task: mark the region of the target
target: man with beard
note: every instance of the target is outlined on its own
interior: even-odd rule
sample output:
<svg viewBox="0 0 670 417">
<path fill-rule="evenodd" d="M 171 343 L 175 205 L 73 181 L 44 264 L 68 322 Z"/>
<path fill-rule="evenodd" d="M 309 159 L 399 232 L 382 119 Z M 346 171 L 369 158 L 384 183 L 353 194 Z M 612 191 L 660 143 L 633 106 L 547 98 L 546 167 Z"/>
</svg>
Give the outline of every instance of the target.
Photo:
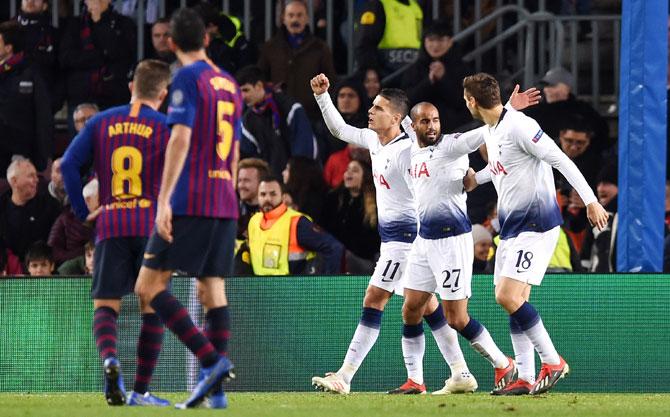
<svg viewBox="0 0 670 417">
<path fill-rule="evenodd" d="M 343 247 L 341 243 L 315 225 L 307 216 L 287 206 L 283 201 L 283 189 L 282 184 L 278 178 L 273 176 L 267 176 L 261 179 L 258 191 L 258 201 L 262 211 L 252 216 L 249 222 L 248 229 L 250 256 L 251 265 L 255 275 L 292 275 L 309 273 L 310 261 L 318 254 L 322 255 L 323 274 L 336 274 L 340 272 L 340 264 L 342 259 Z"/>
</svg>

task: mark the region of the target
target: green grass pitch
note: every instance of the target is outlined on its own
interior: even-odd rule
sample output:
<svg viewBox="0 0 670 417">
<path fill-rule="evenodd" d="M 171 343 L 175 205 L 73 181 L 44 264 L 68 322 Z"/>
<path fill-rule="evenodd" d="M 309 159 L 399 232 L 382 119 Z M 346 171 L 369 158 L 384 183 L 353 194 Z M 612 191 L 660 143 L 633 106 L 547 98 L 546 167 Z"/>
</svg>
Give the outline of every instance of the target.
<svg viewBox="0 0 670 417">
<path fill-rule="evenodd" d="M 283 417 L 323 416 L 334 417 L 381 416 L 385 417 L 456 416 L 470 417 L 513 416 L 563 417 L 632 416 L 639 417 L 670 416 L 670 394 L 580 394 L 556 393 L 535 397 L 492 397 L 484 393 L 446 396 L 393 396 L 365 393 L 343 396 L 321 393 L 233 393 L 229 395 L 229 408 L 225 410 L 185 410 L 131 407 L 110 407 L 105 404 L 102 394 L 82 393 L 67 393 L 63 394 L 0 394 L 0 416 L 5 417 L 63 417 L 140 416 L 201 415 Z M 172 401 L 179 401 L 186 397 L 186 393 L 164 395 Z"/>
</svg>

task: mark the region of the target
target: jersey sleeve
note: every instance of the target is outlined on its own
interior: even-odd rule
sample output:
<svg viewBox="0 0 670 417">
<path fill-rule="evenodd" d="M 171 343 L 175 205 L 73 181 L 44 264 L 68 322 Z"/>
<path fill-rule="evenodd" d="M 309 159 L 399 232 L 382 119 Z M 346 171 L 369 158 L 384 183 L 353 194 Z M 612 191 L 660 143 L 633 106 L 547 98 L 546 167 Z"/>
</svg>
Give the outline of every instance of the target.
<svg viewBox="0 0 670 417">
<path fill-rule="evenodd" d="M 331 134 L 341 140 L 369 149 L 373 146 L 374 142 L 378 140 L 376 133 L 369 129 L 360 129 L 347 124 L 346 123 L 339 112 L 335 107 L 328 93 L 327 92 L 319 95 L 315 95 L 316 100 L 321 110 L 325 122 Z"/>
<path fill-rule="evenodd" d="M 88 216 L 89 212 L 82 194 L 83 188 L 80 172 L 81 168 L 86 165 L 92 160 L 94 131 L 97 124 L 93 119 L 84 125 L 84 127 L 68 147 L 61 161 L 61 168 L 65 189 L 71 203 L 73 210 L 77 217 L 83 220 Z"/>
<path fill-rule="evenodd" d="M 560 172 L 578 193 L 586 206 L 598 200 L 582 174 L 571 159 L 560 149 L 552 138 L 543 131 L 537 122 L 533 119 L 524 115 L 521 119 L 521 123 L 515 123 L 512 137 L 517 141 L 518 146 L 526 152 L 549 164 Z"/>
<path fill-rule="evenodd" d="M 400 152 L 397 156 L 396 163 L 400 172 L 402 172 L 402 176 L 408 187 L 413 197 L 415 196 L 413 182 L 412 178 L 410 174 L 411 168 L 411 157 L 412 147 L 417 145 L 413 145 L 407 147 Z"/>
<path fill-rule="evenodd" d="M 167 122 L 170 127 L 176 124 L 181 124 L 191 128 L 193 127 L 195 119 L 197 106 L 197 85 L 192 73 L 181 69 L 175 76 L 171 85 L 168 111 Z"/>
<path fill-rule="evenodd" d="M 486 125 L 480 127 L 463 133 L 447 134 L 443 140 L 444 145 L 447 149 L 447 152 L 455 157 L 458 156 L 466 155 L 476 150 L 485 143 L 485 133 Z"/>
</svg>

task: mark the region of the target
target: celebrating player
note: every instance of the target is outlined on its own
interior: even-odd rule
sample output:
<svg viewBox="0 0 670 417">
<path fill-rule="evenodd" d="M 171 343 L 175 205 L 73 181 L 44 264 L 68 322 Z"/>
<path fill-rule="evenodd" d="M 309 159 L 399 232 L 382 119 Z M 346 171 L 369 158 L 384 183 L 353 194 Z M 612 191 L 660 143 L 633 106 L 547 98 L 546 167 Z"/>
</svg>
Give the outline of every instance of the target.
<svg viewBox="0 0 670 417">
<path fill-rule="evenodd" d="M 138 63 L 131 86 L 132 95 L 131 104 L 113 108 L 98 114 L 89 120 L 68 148 L 62 160 L 61 168 L 66 190 L 77 217 L 91 220 L 97 217 L 96 227 L 97 231 L 92 290 L 94 305 L 93 331 L 105 372 L 105 396 L 109 405 L 123 405 L 127 400 L 117 356 L 117 320 L 123 296 L 133 292 L 147 239 L 153 227 L 164 154 L 169 136 L 165 116 L 157 111 L 167 93 L 170 74 L 167 64 L 152 59 Z M 150 305 L 141 304 L 142 324 L 137 346 L 137 368 L 133 391 L 127 398 L 128 405 L 143 405 L 166 406 L 170 403 L 147 392 L 161 347 L 163 338 L 163 325 Z M 92 162 L 99 182 L 100 209 L 90 214 L 83 197 L 80 170 Z"/>
<path fill-rule="evenodd" d="M 199 15 L 191 9 L 179 9 L 171 18 L 169 43 L 183 66 L 173 78 L 167 120 L 172 129 L 165 156 L 165 163 L 158 201 L 155 230 L 149 239 L 136 286 L 136 292 L 144 303 L 153 307 L 166 325 L 198 358 L 202 366 L 199 381 L 189 398 L 177 408 L 190 408 L 198 405 L 208 396 L 207 405 L 213 408 L 226 408 L 227 400 L 220 383 L 234 366 L 225 356 L 229 335 L 230 321 L 223 277 L 231 273 L 238 208 L 233 186 L 239 150 L 239 133 L 241 126 L 241 98 L 238 86 L 232 77 L 209 61 L 204 50 L 205 26 Z M 183 306 L 168 290 L 168 283 L 174 269 L 198 278 L 198 293 L 206 314 L 205 334 L 200 332 Z"/>
<path fill-rule="evenodd" d="M 332 134 L 342 140 L 369 149 L 371 155 L 379 217 L 379 231 L 381 238 L 380 257 L 369 283 L 363 303 L 363 312 L 342 365 L 337 372 L 328 374 L 324 377 L 313 377 L 312 382 L 316 387 L 328 391 L 345 394 L 349 392 L 351 380 L 378 337 L 383 310 L 393 293 L 402 293 L 401 281 L 410 247 L 416 236 L 417 230 L 415 210 L 409 175 L 409 152 L 412 141 L 401 131 L 400 122 L 408 112 L 408 101 L 404 92 L 396 89 L 383 89 L 375 99 L 369 113 L 368 129 L 360 129 L 347 125 L 333 104 L 328 94 L 329 80 L 325 75 L 320 74 L 311 80 L 311 86 L 328 127 Z M 431 328 L 435 339 L 454 376 L 467 371 L 455 331 L 448 326 L 442 310 L 435 296 L 424 300 L 419 316 L 423 316 Z M 420 324 L 420 329 L 416 326 L 403 328 L 403 345 L 410 343 L 414 345 L 411 350 L 417 353 L 414 358 L 405 362 L 408 374 L 407 382 L 389 393 L 418 394 L 425 392 L 422 361 L 425 343 L 422 328 Z M 447 380 L 449 392 L 468 391 L 471 384 L 463 385 L 454 380 Z"/>
<path fill-rule="evenodd" d="M 405 296 L 403 307 L 403 327 L 411 329 L 411 334 L 422 334 L 421 311 L 426 301 L 436 292 L 440 295 L 449 326 L 459 332 L 495 368 L 494 389 L 501 388 L 512 380 L 516 372 L 514 361 L 501 352 L 485 327 L 468 314 L 467 304 L 471 294 L 473 254 L 472 226 L 467 215 L 466 194 L 463 188 L 463 179 L 468 171 L 468 154 L 478 148 L 482 132 L 481 128 L 462 134 L 441 135 L 440 117 L 437 108 L 429 103 L 423 102 L 414 106 L 411 111 L 412 127 L 417 138 L 411 149 L 410 175 L 413 181 L 419 221 L 419 233 L 412 245 L 404 278 Z M 466 368 L 456 369 L 457 373 L 452 377 L 468 387 L 467 391 L 474 391 L 478 386 Z M 416 360 L 421 353 L 411 348 L 418 343 L 403 343 L 403 357 Z M 450 361 L 464 366 L 465 362 L 459 349 L 458 356 Z"/>
<path fill-rule="evenodd" d="M 491 75 L 480 73 L 464 78 L 464 100 L 473 117 L 484 122 L 484 139 L 488 153 L 488 166 L 466 181 L 467 189 L 492 180 L 498 194 L 498 215 L 501 226 L 500 234 L 501 240 L 497 249 L 494 276 L 496 301 L 509 313 L 511 335 L 519 369 L 518 380 L 493 393 L 501 395 L 538 394 L 548 391 L 569 372 L 569 366 L 557 352 L 536 309 L 528 302 L 532 285 L 540 285 L 557 242 L 562 219 L 556 199 L 552 167 L 556 168 L 577 191 L 587 208 L 587 217 L 591 223 L 601 229 L 606 226 L 608 215 L 575 165 L 542 130 L 536 121 L 519 112 L 502 108 L 498 83 Z M 534 383 L 534 346 L 542 362 L 541 370 Z"/>
</svg>

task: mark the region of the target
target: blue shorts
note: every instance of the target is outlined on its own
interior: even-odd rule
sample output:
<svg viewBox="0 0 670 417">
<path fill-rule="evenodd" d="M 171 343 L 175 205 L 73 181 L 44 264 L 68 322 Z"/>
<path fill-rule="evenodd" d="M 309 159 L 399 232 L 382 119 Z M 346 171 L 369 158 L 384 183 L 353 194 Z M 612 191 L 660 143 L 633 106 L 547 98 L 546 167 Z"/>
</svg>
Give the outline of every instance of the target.
<svg viewBox="0 0 670 417">
<path fill-rule="evenodd" d="M 126 295 L 134 292 L 134 288 L 142 260 L 147 241 L 147 237 L 119 237 L 106 239 L 97 243 L 95 249 L 93 278 L 91 290 L 92 299 L 119 299 Z"/>
<path fill-rule="evenodd" d="M 232 275 L 232 267 L 237 224 L 237 220 L 188 216 L 178 216 L 173 218 L 173 243 L 168 242 L 156 233 L 155 229 L 148 241 L 142 265 L 155 270 L 161 270 L 178 271 L 197 278 L 208 277 L 223 277 Z"/>
</svg>

